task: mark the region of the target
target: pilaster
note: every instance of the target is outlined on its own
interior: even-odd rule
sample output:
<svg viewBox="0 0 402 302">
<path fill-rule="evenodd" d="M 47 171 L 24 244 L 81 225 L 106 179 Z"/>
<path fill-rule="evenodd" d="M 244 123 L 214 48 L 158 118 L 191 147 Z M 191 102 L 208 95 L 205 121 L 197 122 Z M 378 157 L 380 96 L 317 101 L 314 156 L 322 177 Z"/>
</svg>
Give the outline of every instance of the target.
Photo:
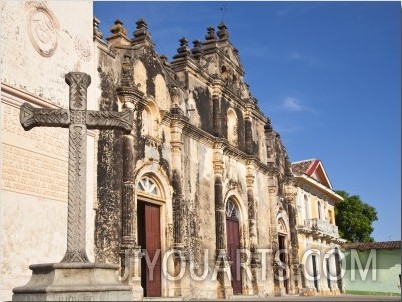
<svg viewBox="0 0 402 302">
<path fill-rule="evenodd" d="M 291 250 L 289 254 L 290 259 L 289 263 L 290 269 L 290 294 L 298 294 L 300 274 L 299 270 L 298 247 L 298 242 L 296 226 L 296 195 L 297 193 L 294 186 L 289 185 L 285 187 L 285 193 L 287 204 L 289 221 Z"/>
<path fill-rule="evenodd" d="M 223 153 L 224 143 L 216 143 L 214 146 L 213 162 L 214 176 L 214 187 L 215 209 L 215 218 L 216 240 L 216 264 L 219 268 L 217 275 L 218 284 L 217 293 L 217 298 L 230 298 L 233 294 L 233 290 L 231 285 L 231 281 L 228 275 L 230 272 L 230 266 L 228 265 L 228 261 L 226 237 L 226 217 L 223 193 L 223 184 L 222 179 L 224 170 Z"/>
<path fill-rule="evenodd" d="M 188 295 L 190 287 L 190 281 L 188 277 L 188 267 L 185 263 L 188 255 L 185 245 L 185 225 L 182 221 L 185 215 L 185 203 L 183 190 L 182 163 L 183 139 L 182 134 L 188 118 L 184 116 L 183 112 L 178 105 L 181 101 L 176 87 L 171 90 L 172 99 L 174 100 L 171 110 L 172 118 L 170 123 L 171 135 L 170 147 L 171 153 L 172 184 L 173 190 L 173 198 L 172 202 L 173 212 L 173 249 L 175 250 L 174 259 L 174 275 L 179 274 L 184 265 L 186 268 L 185 277 L 175 281 L 174 292 L 174 296 L 184 296 Z"/>
<path fill-rule="evenodd" d="M 281 291 L 279 279 L 280 273 L 280 268 L 278 264 L 279 262 L 279 253 L 278 255 L 279 248 L 279 244 L 278 237 L 276 216 L 278 211 L 277 201 L 278 197 L 278 186 L 276 178 L 274 176 L 270 176 L 268 183 L 268 187 L 270 210 L 271 225 L 270 228 L 270 238 L 272 254 L 269 263 L 272 263 L 272 278 L 274 282 L 274 296 L 281 296 Z"/>
<path fill-rule="evenodd" d="M 244 122 L 245 132 L 245 150 L 247 154 L 251 155 L 255 152 L 254 151 L 252 147 L 252 124 L 251 113 L 254 108 L 255 107 L 250 104 L 247 104 L 246 107 L 245 118 Z"/>
</svg>

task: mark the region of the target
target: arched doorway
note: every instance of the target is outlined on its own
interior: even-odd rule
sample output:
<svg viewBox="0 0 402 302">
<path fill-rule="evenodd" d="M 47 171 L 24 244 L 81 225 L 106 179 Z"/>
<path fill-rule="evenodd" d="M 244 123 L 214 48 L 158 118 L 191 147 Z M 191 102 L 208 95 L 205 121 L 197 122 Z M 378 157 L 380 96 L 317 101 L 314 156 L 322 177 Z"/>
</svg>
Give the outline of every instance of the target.
<svg viewBox="0 0 402 302">
<path fill-rule="evenodd" d="M 228 199 L 226 206 L 226 223 L 227 245 L 227 250 L 229 258 L 231 262 L 231 272 L 232 278 L 231 282 L 233 290 L 233 294 L 242 294 L 242 280 L 241 276 L 240 255 L 240 236 L 239 229 L 240 231 L 239 218 L 239 210 L 235 202 L 231 199 Z"/>
<path fill-rule="evenodd" d="M 161 213 L 162 197 L 160 188 L 155 180 L 147 174 L 139 180 L 136 187 L 137 199 L 137 219 L 138 243 L 145 253 L 141 260 L 141 286 L 144 288 L 144 297 L 160 297 L 162 292 L 161 275 L 161 263 L 162 259 L 161 248 Z"/>
<path fill-rule="evenodd" d="M 286 294 L 289 294 L 289 278 L 290 274 L 289 267 L 289 253 L 288 249 L 287 240 L 288 233 L 286 225 L 282 218 L 278 220 L 278 233 L 279 255 L 279 260 L 283 263 L 281 277 L 280 281 L 282 281 L 283 288 L 285 289 Z"/>
</svg>

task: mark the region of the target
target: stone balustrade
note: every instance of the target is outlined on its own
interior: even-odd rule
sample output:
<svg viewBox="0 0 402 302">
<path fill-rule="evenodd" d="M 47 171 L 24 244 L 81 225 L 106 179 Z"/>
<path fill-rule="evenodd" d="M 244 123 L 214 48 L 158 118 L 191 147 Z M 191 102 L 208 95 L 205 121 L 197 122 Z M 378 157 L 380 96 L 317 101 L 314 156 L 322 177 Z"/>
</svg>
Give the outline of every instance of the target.
<svg viewBox="0 0 402 302">
<path fill-rule="evenodd" d="M 315 218 L 311 219 L 305 219 L 304 221 L 304 225 L 300 226 L 299 225 L 299 230 L 303 230 L 309 232 L 315 233 L 316 235 L 329 236 L 335 238 L 339 238 L 338 228 L 337 226 L 326 221 L 321 219 Z"/>
</svg>

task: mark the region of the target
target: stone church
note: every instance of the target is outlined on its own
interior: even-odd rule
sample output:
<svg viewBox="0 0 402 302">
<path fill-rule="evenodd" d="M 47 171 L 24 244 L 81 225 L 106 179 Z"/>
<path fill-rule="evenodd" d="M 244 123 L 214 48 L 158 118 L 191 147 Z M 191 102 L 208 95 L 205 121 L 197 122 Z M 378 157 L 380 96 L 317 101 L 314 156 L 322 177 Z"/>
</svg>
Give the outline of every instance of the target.
<svg viewBox="0 0 402 302">
<path fill-rule="evenodd" d="M 43 108 L 66 108 L 68 104 L 68 87 L 63 81 L 65 74 L 73 70 L 89 73 L 92 82 L 88 90 L 88 108 L 109 111 L 131 110 L 134 117 L 132 132 L 124 133 L 120 130 L 88 130 L 86 247 L 90 261 L 118 264 L 121 283 L 132 286 L 134 299 L 140 300 L 145 297 L 228 298 L 239 295 L 259 297 L 302 293 L 303 275 L 300 269 L 296 216 L 296 183 L 286 150 L 267 117 L 261 111 L 244 78 L 244 72 L 237 49 L 231 43 L 227 26 L 223 23 L 207 28 L 204 40 L 190 43 L 183 37 L 176 52 L 171 60 L 157 53 L 145 20 L 139 18 L 132 37 L 121 21 L 116 20 L 109 34 L 100 33 L 98 26 L 100 21 L 92 17 L 92 2 L 76 2 L 72 11 L 67 2 L 2 2 L 2 65 L 1 90 L 2 127 L 1 276 L 1 299 L 11 299 L 11 289 L 29 281 L 28 264 L 60 261 L 64 252 L 66 236 L 68 135 L 66 129 L 42 128 L 25 133 L 18 121 L 19 108 L 24 101 Z"/>
</svg>

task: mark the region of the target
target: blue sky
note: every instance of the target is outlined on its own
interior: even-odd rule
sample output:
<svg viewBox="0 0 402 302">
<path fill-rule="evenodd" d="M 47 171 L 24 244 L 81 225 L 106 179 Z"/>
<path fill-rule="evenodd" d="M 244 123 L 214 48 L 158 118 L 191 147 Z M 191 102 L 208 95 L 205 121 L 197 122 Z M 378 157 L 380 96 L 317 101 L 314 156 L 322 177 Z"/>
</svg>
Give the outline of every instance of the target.
<svg viewBox="0 0 402 302">
<path fill-rule="evenodd" d="M 116 19 L 120 19 L 128 31 L 128 36 L 132 39 L 136 21 L 141 17 L 146 20 L 158 53 L 167 55 L 170 61 L 179 46 L 178 39 L 185 37 L 191 42 L 196 39 L 204 40 L 207 26 L 216 26 L 223 20 L 228 27 L 231 42 L 239 51 L 240 58 L 246 74 L 245 79 L 264 114 L 271 118 L 274 129 L 280 134 L 292 162 L 312 158 L 321 159 L 334 189 L 347 191 L 350 195 L 359 195 L 363 201 L 375 207 L 379 218 L 374 224 L 373 236 L 376 241 L 401 240 L 401 33 L 400 2 L 250 2 L 236 1 L 180 2 L 99 1 L 94 3 L 94 15 L 101 20 L 100 28 L 105 37 L 110 35 L 110 28 Z"/>
</svg>

